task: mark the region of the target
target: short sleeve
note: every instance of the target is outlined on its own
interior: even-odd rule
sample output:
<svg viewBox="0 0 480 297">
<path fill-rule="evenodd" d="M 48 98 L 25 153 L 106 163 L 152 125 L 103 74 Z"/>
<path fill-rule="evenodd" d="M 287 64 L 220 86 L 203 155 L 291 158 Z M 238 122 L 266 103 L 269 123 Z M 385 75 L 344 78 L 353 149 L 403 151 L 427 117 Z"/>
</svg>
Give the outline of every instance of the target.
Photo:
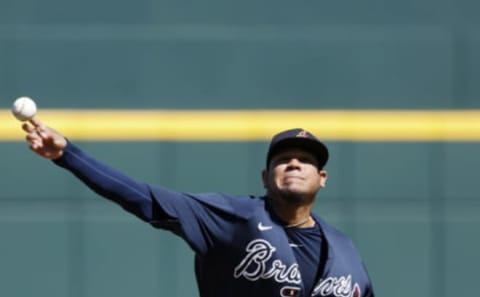
<svg viewBox="0 0 480 297">
<path fill-rule="evenodd" d="M 234 197 L 217 193 L 193 194 L 176 192 L 159 186 L 150 186 L 151 195 L 166 215 L 156 217 L 168 217 L 168 219 L 151 222 L 153 226 L 160 228 L 169 230 L 182 237 L 191 247 L 194 251 L 201 254 L 205 254 L 211 249 L 218 245 L 228 244 L 231 240 L 235 226 L 238 221 L 246 218 L 252 208 L 252 204 L 253 200 L 246 197 Z"/>
</svg>

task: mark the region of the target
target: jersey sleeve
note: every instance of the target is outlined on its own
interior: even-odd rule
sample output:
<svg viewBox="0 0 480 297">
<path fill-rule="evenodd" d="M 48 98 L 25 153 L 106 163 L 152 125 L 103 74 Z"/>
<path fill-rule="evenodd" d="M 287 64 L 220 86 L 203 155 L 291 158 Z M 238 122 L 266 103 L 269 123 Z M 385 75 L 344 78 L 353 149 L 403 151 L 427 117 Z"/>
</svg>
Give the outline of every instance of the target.
<svg viewBox="0 0 480 297">
<path fill-rule="evenodd" d="M 69 141 L 62 157 L 53 162 L 70 171 L 96 193 L 118 204 L 126 210 L 155 227 L 171 231 L 186 240 L 193 250 L 198 253 L 204 254 L 221 242 L 228 242 L 235 221 L 243 216 L 249 208 L 248 204 L 229 196 L 218 194 L 192 194 L 176 192 L 161 186 L 152 186 L 135 180 L 89 156 Z"/>
<path fill-rule="evenodd" d="M 72 173 L 91 189 L 98 194 L 118 204 L 126 210 L 147 222 L 156 220 L 165 215 L 158 211 L 155 207 L 146 184 L 139 182 L 100 162 L 85 153 L 72 143 L 68 142 L 63 154 L 59 159 L 52 160 L 55 164 L 68 170 Z"/>
<path fill-rule="evenodd" d="M 169 219 L 151 223 L 156 227 L 166 229 L 171 231 L 185 239 L 195 251 L 201 254 L 205 254 L 216 246 L 228 244 L 232 239 L 234 229 L 237 222 L 246 218 L 251 209 L 250 203 L 247 202 L 246 197 L 233 197 L 217 193 L 206 193 L 202 194 L 182 193 L 174 192 L 165 188 L 157 186 L 150 186 L 153 199 L 158 203 Z"/>
</svg>

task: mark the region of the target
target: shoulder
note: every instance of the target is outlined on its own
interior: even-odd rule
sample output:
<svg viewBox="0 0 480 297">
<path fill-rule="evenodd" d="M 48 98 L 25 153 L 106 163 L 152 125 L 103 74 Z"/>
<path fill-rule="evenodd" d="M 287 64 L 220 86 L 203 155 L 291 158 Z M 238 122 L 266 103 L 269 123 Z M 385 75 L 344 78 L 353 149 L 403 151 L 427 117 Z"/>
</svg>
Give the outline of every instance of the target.
<svg viewBox="0 0 480 297">
<path fill-rule="evenodd" d="M 348 252 L 358 257 L 358 253 L 351 239 L 347 236 L 341 231 L 317 216 L 314 216 L 317 223 L 319 223 L 322 231 L 329 245 L 335 249 L 333 250 L 343 250 L 344 252 Z"/>
<path fill-rule="evenodd" d="M 332 285 L 331 281 L 338 280 L 351 280 L 351 291 L 356 289 L 365 292 L 363 296 L 373 296 L 372 285 L 369 275 L 357 249 L 350 238 L 334 227 L 328 224 L 320 218 L 316 217 L 317 222 L 320 224 L 321 228 L 328 245 L 328 255 L 326 272 L 328 270 L 328 277 L 317 286 L 317 289 L 325 288 Z"/>
<path fill-rule="evenodd" d="M 261 207 L 263 208 L 265 201 L 263 197 L 250 195 L 243 195 L 239 196 L 229 195 L 221 193 L 200 193 L 196 194 L 186 194 L 200 203 L 210 208 L 216 209 L 246 219 L 251 216 L 254 211 Z"/>
</svg>

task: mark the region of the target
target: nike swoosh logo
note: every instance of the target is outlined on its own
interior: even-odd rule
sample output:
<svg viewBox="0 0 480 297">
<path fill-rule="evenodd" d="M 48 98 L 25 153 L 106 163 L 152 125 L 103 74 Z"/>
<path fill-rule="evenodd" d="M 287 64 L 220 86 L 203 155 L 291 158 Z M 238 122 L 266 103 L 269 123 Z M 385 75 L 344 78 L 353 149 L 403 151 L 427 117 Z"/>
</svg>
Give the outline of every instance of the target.
<svg viewBox="0 0 480 297">
<path fill-rule="evenodd" d="M 293 243 L 289 243 L 290 247 L 297 248 L 303 247 L 303 245 L 301 245 Z"/>
<path fill-rule="evenodd" d="M 264 231 L 269 230 L 273 228 L 273 226 L 264 226 L 261 221 L 258 225 L 258 229 L 261 231 Z"/>
</svg>

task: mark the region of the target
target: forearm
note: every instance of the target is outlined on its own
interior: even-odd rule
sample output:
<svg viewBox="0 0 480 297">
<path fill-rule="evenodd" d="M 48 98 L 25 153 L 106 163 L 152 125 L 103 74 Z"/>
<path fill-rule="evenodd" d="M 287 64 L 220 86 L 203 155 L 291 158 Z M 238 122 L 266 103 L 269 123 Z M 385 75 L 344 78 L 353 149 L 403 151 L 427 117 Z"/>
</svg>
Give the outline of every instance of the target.
<svg viewBox="0 0 480 297">
<path fill-rule="evenodd" d="M 54 160 L 54 163 L 70 171 L 90 188 L 100 195 L 119 204 L 128 211 L 134 214 L 143 220 L 150 222 L 154 220 L 159 220 L 155 216 L 153 201 L 150 196 L 149 188 L 146 184 L 138 182 L 94 159 L 83 152 L 71 143 L 69 142 L 62 155 L 59 159 Z"/>
</svg>

